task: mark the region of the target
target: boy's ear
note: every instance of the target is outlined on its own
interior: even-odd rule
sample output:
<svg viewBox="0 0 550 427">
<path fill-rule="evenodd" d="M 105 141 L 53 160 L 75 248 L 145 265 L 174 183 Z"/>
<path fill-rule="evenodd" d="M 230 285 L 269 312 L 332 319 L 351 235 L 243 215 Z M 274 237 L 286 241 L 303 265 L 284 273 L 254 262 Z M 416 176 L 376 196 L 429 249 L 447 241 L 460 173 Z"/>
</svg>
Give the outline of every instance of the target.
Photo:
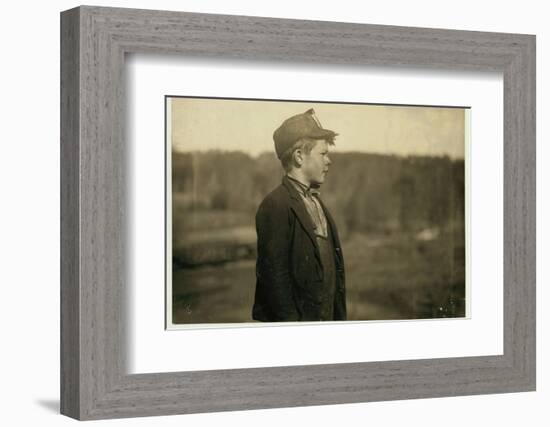
<svg viewBox="0 0 550 427">
<path fill-rule="evenodd" d="M 302 165 L 303 161 L 303 153 L 301 149 L 296 149 L 293 154 L 295 162 L 299 165 Z"/>
</svg>

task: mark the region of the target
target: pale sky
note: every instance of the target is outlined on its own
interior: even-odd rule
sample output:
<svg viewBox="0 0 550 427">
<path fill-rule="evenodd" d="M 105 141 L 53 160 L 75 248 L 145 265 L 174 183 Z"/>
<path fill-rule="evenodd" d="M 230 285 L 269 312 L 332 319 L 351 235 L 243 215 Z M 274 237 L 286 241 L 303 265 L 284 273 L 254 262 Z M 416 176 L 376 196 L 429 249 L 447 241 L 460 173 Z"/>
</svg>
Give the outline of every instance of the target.
<svg viewBox="0 0 550 427">
<path fill-rule="evenodd" d="M 203 151 L 212 149 L 227 150 L 241 150 L 253 155 L 268 151 L 274 152 L 273 132 L 286 118 L 313 108 L 322 126 L 339 134 L 331 151 L 338 152 L 357 151 L 375 153 L 405 155 L 448 155 L 453 158 L 464 158 L 465 122 L 464 108 L 390 106 L 324 103 L 183 98 L 171 98 L 171 134 L 173 147 L 178 151 Z"/>
</svg>

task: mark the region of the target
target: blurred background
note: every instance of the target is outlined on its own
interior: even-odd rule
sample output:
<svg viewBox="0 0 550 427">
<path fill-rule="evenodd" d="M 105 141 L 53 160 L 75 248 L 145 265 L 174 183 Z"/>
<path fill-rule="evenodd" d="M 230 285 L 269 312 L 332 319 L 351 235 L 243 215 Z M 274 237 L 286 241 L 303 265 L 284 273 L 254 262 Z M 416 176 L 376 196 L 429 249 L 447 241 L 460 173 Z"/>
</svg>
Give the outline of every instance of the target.
<svg viewBox="0 0 550 427">
<path fill-rule="evenodd" d="M 261 200 L 282 181 L 283 171 L 273 149 L 272 133 L 284 119 L 314 107 L 322 126 L 340 133 L 331 152 L 332 165 L 320 195 L 336 221 L 345 258 L 348 320 L 376 320 L 463 317 L 466 309 L 465 286 L 465 108 L 364 105 L 185 98 L 168 98 L 169 117 L 167 123 L 171 152 L 169 175 L 171 190 L 172 255 L 172 324 L 252 322 L 251 313 L 255 288 L 256 237 L 254 217 Z"/>
</svg>

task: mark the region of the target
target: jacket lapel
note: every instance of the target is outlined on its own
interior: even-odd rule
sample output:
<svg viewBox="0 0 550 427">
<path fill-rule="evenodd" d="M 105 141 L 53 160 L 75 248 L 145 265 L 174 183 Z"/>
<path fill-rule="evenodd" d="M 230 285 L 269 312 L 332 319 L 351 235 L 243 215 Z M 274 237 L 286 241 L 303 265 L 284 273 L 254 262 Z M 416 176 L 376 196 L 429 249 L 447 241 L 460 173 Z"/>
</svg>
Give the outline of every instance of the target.
<svg viewBox="0 0 550 427">
<path fill-rule="evenodd" d="M 306 209 L 303 201 L 300 195 L 293 185 L 289 182 L 286 176 L 283 179 L 283 184 L 287 189 L 289 193 L 291 200 L 291 208 L 314 245 L 315 249 L 316 256 L 320 259 L 320 255 L 318 246 L 316 238 L 314 232 L 314 225 L 310 216 Z"/>
<path fill-rule="evenodd" d="M 327 220 L 328 224 L 331 229 L 333 237 L 333 242 L 335 246 L 336 247 L 340 247 L 340 243 L 339 238 L 335 224 L 335 223 L 330 213 L 320 198 L 318 198 L 319 201 L 324 213 Z"/>
<path fill-rule="evenodd" d="M 325 214 L 328 224 L 330 228 L 333 239 L 333 243 L 337 256 L 338 261 L 340 265 L 343 265 L 343 257 L 341 249 L 341 246 L 336 226 L 334 221 L 330 213 L 320 198 L 319 197 L 319 201 Z"/>
</svg>

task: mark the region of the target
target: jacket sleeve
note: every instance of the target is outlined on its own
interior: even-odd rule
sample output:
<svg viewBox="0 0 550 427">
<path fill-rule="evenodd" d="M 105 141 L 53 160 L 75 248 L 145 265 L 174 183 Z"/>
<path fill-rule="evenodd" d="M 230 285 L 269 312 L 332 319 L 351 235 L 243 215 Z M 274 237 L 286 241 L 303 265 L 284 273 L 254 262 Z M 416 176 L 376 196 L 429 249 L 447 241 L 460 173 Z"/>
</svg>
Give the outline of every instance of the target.
<svg viewBox="0 0 550 427">
<path fill-rule="evenodd" d="M 292 276 L 290 270 L 290 250 L 291 228 L 288 208 L 267 198 L 260 206 L 256 216 L 256 225 L 258 240 L 258 261 L 257 276 L 262 288 L 263 302 L 267 305 L 272 316 L 277 321 L 297 321 L 300 317 L 294 300 L 292 288 Z"/>
</svg>

